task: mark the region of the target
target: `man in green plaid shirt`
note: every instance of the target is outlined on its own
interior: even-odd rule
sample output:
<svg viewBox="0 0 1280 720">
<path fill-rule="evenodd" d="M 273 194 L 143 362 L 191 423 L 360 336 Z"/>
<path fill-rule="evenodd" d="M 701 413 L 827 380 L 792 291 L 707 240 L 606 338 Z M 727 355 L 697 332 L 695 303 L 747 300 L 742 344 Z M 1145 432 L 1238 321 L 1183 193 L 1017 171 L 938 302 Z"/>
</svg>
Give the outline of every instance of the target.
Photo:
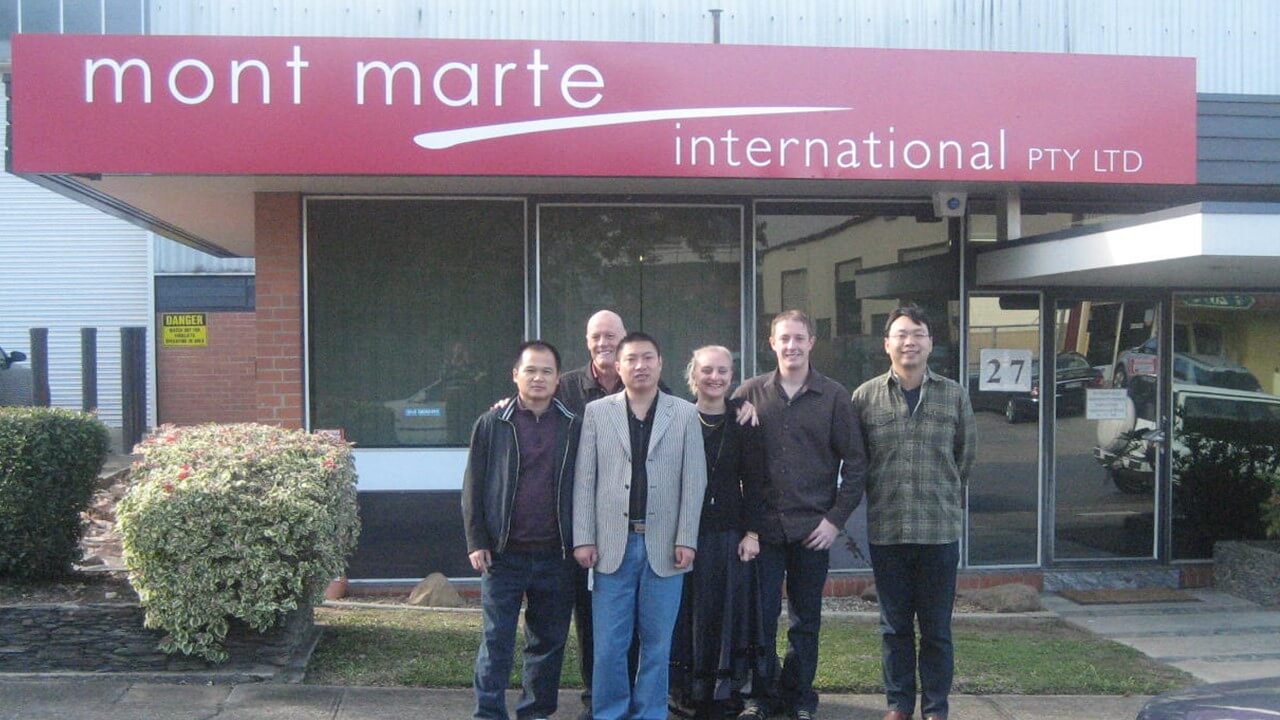
<svg viewBox="0 0 1280 720">
<path fill-rule="evenodd" d="M 976 428 L 968 397 L 958 383 L 930 372 L 926 363 L 933 346 L 928 320 L 920 306 L 906 305 L 891 313 L 886 324 L 884 345 L 891 362 L 890 371 L 861 385 L 851 396 L 860 421 L 868 456 L 867 511 L 871 559 L 881 611 L 883 671 L 888 707 L 884 720 L 905 720 L 913 715 L 916 701 L 916 673 L 918 667 L 922 694 L 921 707 L 925 720 L 946 720 L 954 665 L 951 629 L 961 531 L 968 477 L 975 456 Z M 919 653 L 917 657 L 914 624 L 918 618 L 920 629 Z"/>
</svg>

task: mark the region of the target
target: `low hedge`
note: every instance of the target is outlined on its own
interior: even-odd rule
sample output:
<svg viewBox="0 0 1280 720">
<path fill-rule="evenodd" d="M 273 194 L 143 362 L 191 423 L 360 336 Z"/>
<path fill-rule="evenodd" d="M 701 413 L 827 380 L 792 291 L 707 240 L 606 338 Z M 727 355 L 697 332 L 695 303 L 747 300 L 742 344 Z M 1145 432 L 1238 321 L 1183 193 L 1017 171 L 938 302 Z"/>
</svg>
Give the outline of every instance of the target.
<svg viewBox="0 0 1280 720">
<path fill-rule="evenodd" d="M 264 631 L 299 607 L 319 601 L 327 582 L 343 573 L 347 556 L 354 550 L 358 532 L 354 463 L 348 444 L 318 435 L 253 424 L 161 427 L 138 447 L 143 459 L 132 469 L 130 489 L 117 508 L 125 564 L 145 611 L 147 626 L 168 632 L 159 647 L 168 653 L 181 652 L 221 663 L 228 656 L 222 644 L 232 618 Z"/>
<path fill-rule="evenodd" d="M 80 559 L 81 514 L 90 504 L 99 472 L 108 453 L 109 437 L 106 427 L 92 415 L 54 408 L 4 407 L 0 409 L 0 575 L 26 580 L 53 578 L 71 573 L 73 563 Z"/>
</svg>

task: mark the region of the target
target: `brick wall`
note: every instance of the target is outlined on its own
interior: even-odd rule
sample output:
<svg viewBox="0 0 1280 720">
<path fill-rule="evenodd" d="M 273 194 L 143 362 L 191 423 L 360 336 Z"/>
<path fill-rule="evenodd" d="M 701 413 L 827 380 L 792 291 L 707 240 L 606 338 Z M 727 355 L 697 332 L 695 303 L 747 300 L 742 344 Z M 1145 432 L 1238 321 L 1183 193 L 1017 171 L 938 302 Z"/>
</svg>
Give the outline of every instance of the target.
<svg viewBox="0 0 1280 720">
<path fill-rule="evenodd" d="M 157 347 L 157 410 L 159 422 L 184 425 L 211 422 L 225 423 L 254 421 L 257 417 L 257 401 L 255 395 L 257 336 L 255 317 L 253 312 L 207 312 L 208 347 Z M 160 327 L 162 322 L 158 315 L 155 326 Z"/>
<path fill-rule="evenodd" d="M 257 421 L 277 426 L 298 428 L 303 426 L 302 285 L 301 200 L 299 195 L 290 193 L 258 193 L 255 198 L 256 313 L 257 331 L 257 358 L 256 375 Z"/>
<path fill-rule="evenodd" d="M 1043 591 L 1043 576 L 1039 570 L 966 570 L 959 573 L 957 579 L 958 590 L 973 590 L 1011 583 L 1020 583 L 1029 585 L 1040 591 Z M 837 597 L 858 596 L 875 583 L 871 573 L 864 574 L 840 574 L 829 577 L 824 588 L 824 595 Z"/>
</svg>

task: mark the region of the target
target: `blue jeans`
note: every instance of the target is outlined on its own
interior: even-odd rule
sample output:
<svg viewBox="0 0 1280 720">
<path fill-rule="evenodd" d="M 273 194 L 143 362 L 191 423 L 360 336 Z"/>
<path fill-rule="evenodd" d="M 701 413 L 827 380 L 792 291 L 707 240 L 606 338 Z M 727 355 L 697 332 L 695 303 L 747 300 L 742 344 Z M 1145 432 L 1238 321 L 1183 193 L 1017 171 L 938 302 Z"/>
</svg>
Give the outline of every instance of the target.
<svg viewBox="0 0 1280 720">
<path fill-rule="evenodd" d="M 818 646 L 821 622 L 822 595 L 829 567 L 829 550 L 809 550 L 799 542 L 783 544 L 762 542 L 758 558 L 763 624 L 761 651 L 768 656 L 766 666 L 767 679 L 751 692 L 751 700 L 772 713 L 805 709 L 816 713 L 819 697 L 812 687 L 818 660 Z M 780 673 L 776 656 L 776 641 L 784 580 L 787 592 L 789 620 L 787 653 Z"/>
<path fill-rule="evenodd" d="M 573 561 L 556 552 L 543 555 L 512 553 L 493 554 L 491 567 L 482 578 L 483 639 L 475 663 L 474 685 L 477 705 L 473 717 L 482 720 L 508 720 L 505 693 L 510 681 L 516 632 L 522 599 L 528 600 L 525 612 L 525 645 L 522 675 L 522 692 L 515 710 L 519 719 L 551 716 L 556 710 L 561 669 L 573 603 Z"/>
<path fill-rule="evenodd" d="M 959 542 L 944 544 L 922 544 L 870 545 L 870 554 L 881 613 L 883 672 L 888 707 L 909 715 L 913 714 L 916 698 L 916 675 L 918 667 L 922 695 L 921 708 L 923 714 L 948 715 L 954 664 L 951 628 L 959 553 Z M 918 618 L 920 630 L 918 659 L 915 641 L 915 622 Z"/>
<path fill-rule="evenodd" d="M 683 574 L 663 578 L 654 573 L 648 561 L 644 534 L 629 533 L 622 565 L 613 573 L 595 573 L 592 596 L 594 633 L 593 716 L 594 720 L 666 720 L 670 653 L 673 630 L 680 606 L 684 578 Z M 632 638 L 638 627 L 639 645 L 638 668 L 633 687 L 629 676 L 627 657 Z"/>
</svg>

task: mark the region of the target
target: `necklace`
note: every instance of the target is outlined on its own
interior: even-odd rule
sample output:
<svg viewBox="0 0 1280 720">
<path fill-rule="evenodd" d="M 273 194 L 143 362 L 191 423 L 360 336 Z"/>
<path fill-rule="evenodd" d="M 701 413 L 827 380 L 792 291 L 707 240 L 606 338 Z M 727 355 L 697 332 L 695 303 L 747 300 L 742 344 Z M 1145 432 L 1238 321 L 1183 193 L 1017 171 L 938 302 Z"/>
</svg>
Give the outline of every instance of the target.
<svg viewBox="0 0 1280 720">
<path fill-rule="evenodd" d="M 710 423 L 704 418 L 703 413 L 699 410 L 698 416 L 700 423 L 705 427 L 712 429 L 717 428 L 724 424 L 727 414 L 721 416 L 721 418 L 718 422 Z"/>
</svg>

